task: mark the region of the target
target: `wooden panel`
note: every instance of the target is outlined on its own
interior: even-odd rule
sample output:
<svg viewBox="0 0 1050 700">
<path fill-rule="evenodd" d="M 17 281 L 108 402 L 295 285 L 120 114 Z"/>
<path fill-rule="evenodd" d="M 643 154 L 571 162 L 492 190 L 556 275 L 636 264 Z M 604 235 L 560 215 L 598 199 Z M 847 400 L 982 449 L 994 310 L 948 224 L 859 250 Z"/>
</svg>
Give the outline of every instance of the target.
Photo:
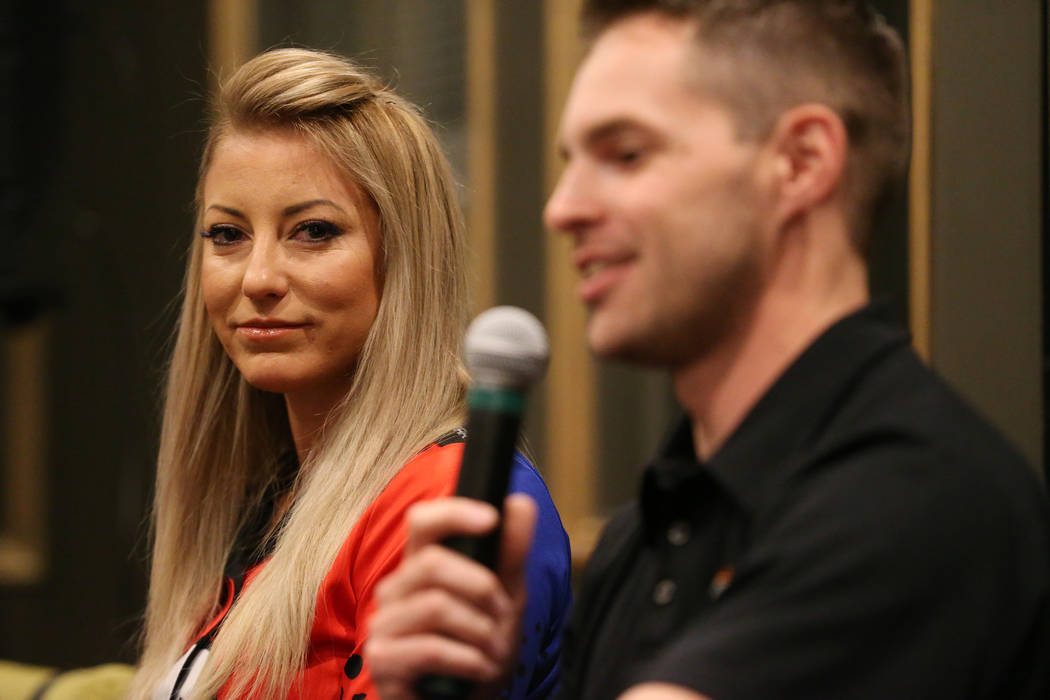
<svg viewBox="0 0 1050 700">
<path fill-rule="evenodd" d="M 45 574 L 47 565 L 45 462 L 46 426 L 46 384 L 47 330 L 45 322 L 39 320 L 9 329 L 6 351 L 7 405 L 5 412 L 4 441 L 6 448 L 3 461 L 2 486 L 4 520 L 0 525 L 0 584 L 28 584 L 39 582 Z"/>
<path fill-rule="evenodd" d="M 468 230 L 471 249 L 470 266 L 473 303 L 475 314 L 496 304 L 496 283 L 495 279 L 496 257 L 496 111 L 497 88 L 496 81 L 496 27 L 495 8 L 492 0 L 467 0 L 467 77 L 468 173 L 470 184 L 470 194 L 468 202 Z"/>
<path fill-rule="evenodd" d="M 909 295 L 910 327 L 915 347 L 922 358 L 929 362 L 931 351 L 930 307 L 931 293 L 931 187 L 930 170 L 931 148 L 932 41 L 933 21 L 933 0 L 911 0 L 910 44 L 912 79 L 912 102 L 913 136 L 911 166 L 909 185 Z"/>
<path fill-rule="evenodd" d="M 551 365 L 548 373 L 546 414 L 548 447 L 545 461 L 550 477 L 552 493 L 570 536 L 575 561 L 583 561 L 593 548 L 602 522 L 596 517 L 596 441 L 595 366 L 585 342 L 586 312 L 575 295 L 576 275 L 570 264 L 570 242 L 566 237 L 550 235 L 546 249 L 546 317 L 551 340 Z M 549 193 L 562 171 L 555 147 L 559 118 L 580 54 L 578 23 L 578 0 L 545 0 L 546 47 L 546 185 Z"/>
<path fill-rule="evenodd" d="M 210 73 L 213 86 L 216 81 L 225 77 L 257 52 L 258 38 L 258 15 L 257 0 L 210 0 L 208 7 L 208 24 Z"/>
<path fill-rule="evenodd" d="M 1043 365 L 1043 473 L 1044 481 L 1050 480 L 1050 420 L 1050 0 L 1042 0 L 1042 31 L 1041 42 L 1043 55 L 1041 88 L 1042 94 L 1040 120 L 1043 124 L 1042 147 L 1041 189 L 1042 197 L 1042 307 L 1043 328 L 1042 343 Z"/>
</svg>

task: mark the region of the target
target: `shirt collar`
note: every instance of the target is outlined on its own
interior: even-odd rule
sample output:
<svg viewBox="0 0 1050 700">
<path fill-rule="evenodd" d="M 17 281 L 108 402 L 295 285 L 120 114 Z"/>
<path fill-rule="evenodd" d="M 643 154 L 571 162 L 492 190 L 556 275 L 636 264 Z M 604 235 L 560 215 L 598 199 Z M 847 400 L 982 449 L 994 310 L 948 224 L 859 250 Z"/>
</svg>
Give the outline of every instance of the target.
<svg viewBox="0 0 1050 700">
<path fill-rule="evenodd" d="M 864 369 L 890 351 L 908 343 L 908 335 L 888 321 L 886 307 L 882 304 L 867 307 L 843 318 L 826 330 L 800 355 L 759 400 L 723 445 L 707 463 L 700 464 L 694 451 L 691 424 L 683 415 L 646 473 L 642 496 L 642 506 L 646 519 L 664 520 L 663 513 L 673 501 L 696 496 L 697 480 L 714 480 L 745 510 L 753 512 L 758 509 L 767 490 L 790 473 L 790 459 L 818 438 Z"/>
</svg>

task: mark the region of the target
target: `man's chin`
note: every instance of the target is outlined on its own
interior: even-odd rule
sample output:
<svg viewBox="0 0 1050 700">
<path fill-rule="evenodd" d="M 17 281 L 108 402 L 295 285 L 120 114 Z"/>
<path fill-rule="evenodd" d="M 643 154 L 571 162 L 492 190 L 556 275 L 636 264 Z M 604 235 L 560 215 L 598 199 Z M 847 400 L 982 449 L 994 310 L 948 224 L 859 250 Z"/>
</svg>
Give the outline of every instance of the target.
<svg viewBox="0 0 1050 700">
<path fill-rule="evenodd" d="M 595 323 L 593 318 L 587 334 L 589 347 L 594 355 L 604 360 L 628 363 L 641 366 L 663 367 L 667 364 L 668 358 L 658 350 L 661 344 L 639 333 L 630 333 L 625 329 L 615 329 Z"/>
</svg>

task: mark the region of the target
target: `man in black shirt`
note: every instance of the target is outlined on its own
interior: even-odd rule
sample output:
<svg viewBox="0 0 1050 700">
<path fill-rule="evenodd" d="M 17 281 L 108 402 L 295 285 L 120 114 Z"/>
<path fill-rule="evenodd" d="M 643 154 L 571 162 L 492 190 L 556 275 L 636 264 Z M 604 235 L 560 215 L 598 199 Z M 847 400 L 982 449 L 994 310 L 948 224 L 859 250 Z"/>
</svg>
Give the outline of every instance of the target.
<svg viewBox="0 0 1050 700">
<path fill-rule="evenodd" d="M 566 104 L 559 142 L 567 167 L 544 213 L 549 226 L 572 237 L 582 300 L 589 307 L 588 342 L 597 354 L 668 368 L 686 417 L 646 473 L 640 499 L 612 519 L 588 566 L 568 634 L 562 697 L 685 700 L 747 698 L 1036 698 L 1050 694 L 1050 528 L 1044 494 L 1032 471 L 1004 440 L 922 365 L 899 333 L 869 305 L 865 252 L 877 206 L 904 170 L 908 128 L 903 50 L 896 34 L 859 0 L 590 0 L 583 11 L 591 42 Z M 515 612 L 521 605 L 520 559 L 528 540 L 529 506 L 510 500 L 505 517 L 506 566 L 498 578 L 434 545 L 447 534 L 490 528 L 497 515 L 479 504 L 452 500 L 417 507 L 405 562 L 380 588 L 368 651 L 373 674 L 386 700 L 412 696 L 412 680 L 421 672 L 444 672 L 484 681 L 498 680 L 513 652 Z"/>
<path fill-rule="evenodd" d="M 906 336 L 881 319 L 878 309 L 864 309 L 832 325 L 785 371 L 709 461 L 698 465 L 688 421 L 683 422 L 646 473 L 640 501 L 613 518 L 589 564 L 573 617 L 562 698 L 615 698 L 625 689 L 649 682 L 673 683 L 715 698 L 1042 698 L 1047 691 L 1047 532 L 1044 497 L 1028 468 L 1005 442 L 931 374 L 908 348 Z"/>
</svg>

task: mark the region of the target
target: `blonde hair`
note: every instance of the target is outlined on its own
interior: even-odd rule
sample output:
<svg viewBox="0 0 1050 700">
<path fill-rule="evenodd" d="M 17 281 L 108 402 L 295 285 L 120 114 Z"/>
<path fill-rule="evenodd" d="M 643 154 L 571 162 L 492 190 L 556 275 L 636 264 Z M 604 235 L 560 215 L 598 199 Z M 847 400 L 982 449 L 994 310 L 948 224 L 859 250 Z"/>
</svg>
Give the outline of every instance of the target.
<svg viewBox="0 0 1050 700">
<path fill-rule="evenodd" d="M 217 143 L 233 131 L 283 130 L 311 138 L 371 199 L 380 220 L 382 293 L 378 312 L 362 350 L 350 391 L 328 419 L 323 437 L 301 467 L 293 489 L 296 497 L 283 526 L 275 533 L 271 558 L 235 602 L 213 643 L 211 656 L 192 696 L 213 698 L 224 685 L 232 696 L 284 697 L 304 663 L 320 586 L 345 538 L 368 506 L 412 455 L 462 421 L 466 376 L 459 354 L 467 306 L 462 221 L 448 164 L 432 132 L 415 108 L 349 61 L 330 54 L 297 48 L 265 52 L 243 66 L 223 84 L 201 161 L 197 194 L 199 224 L 201 186 Z M 130 696 L 146 698 L 216 610 L 225 563 L 248 514 L 278 477 L 280 458 L 292 445 L 282 396 L 256 390 L 243 380 L 214 335 L 201 298 L 201 241 L 195 235 L 188 260 L 182 310 L 168 376 L 156 480 L 152 564 L 143 656 Z"/>
</svg>

